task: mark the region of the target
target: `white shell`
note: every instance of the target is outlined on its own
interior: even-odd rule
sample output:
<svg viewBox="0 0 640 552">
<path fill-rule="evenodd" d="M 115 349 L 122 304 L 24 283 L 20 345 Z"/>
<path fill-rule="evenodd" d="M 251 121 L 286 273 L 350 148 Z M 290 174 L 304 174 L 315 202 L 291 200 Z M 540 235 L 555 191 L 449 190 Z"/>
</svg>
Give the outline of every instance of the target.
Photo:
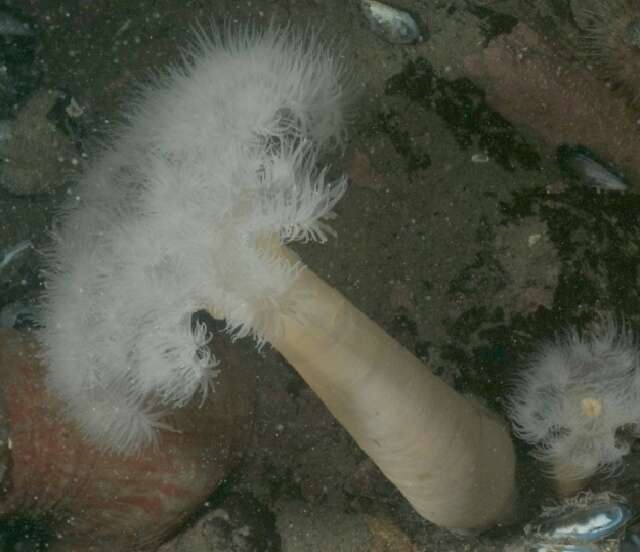
<svg viewBox="0 0 640 552">
<path fill-rule="evenodd" d="M 380 37 L 389 42 L 395 44 L 411 44 L 423 40 L 419 29 L 414 19 L 409 13 L 392 7 L 386 4 L 373 0 L 361 0 L 361 7 L 369 22 L 371 30 Z"/>
</svg>

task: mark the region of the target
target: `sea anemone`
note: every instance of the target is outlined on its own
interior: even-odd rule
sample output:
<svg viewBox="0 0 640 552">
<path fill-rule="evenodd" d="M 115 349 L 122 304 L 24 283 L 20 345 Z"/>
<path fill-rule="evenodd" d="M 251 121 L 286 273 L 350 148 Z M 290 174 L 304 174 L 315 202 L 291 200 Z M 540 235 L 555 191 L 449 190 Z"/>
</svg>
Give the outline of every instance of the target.
<svg viewBox="0 0 640 552">
<path fill-rule="evenodd" d="M 102 448 L 131 454 L 153 441 L 166 421 L 163 412 L 182 407 L 212 387 L 217 359 L 208 329 L 193 319 L 192 314 L 203 309 L 224 321 L 231 336 L 253 336 L 259 344 L 267 341 L 288 361 L 378 467 L 426 519 L 450 528 L 482 528 L 510 515 L 514 496 L 515 455 L 506 426 L 485 408 L 457 393 L 330 285 L 307 268 L 285 244 L 295 240 L 325 241 L 331 230 L 326 223 L 347 187 L 344 177 L 330 182 L 319 161 L 328 148 L 342 145 L 345 108 L 350 96 L 352 77 L 339 56 L 321 46 L 315 34 L 270 27 L 264 31 L 240 27 L 212 37 L 200 34 L 196 46 L 183 54 L 183 62 L 143 88 L 109 146 L 99 151 L 79 184 L 76 203 L 67 210 L 50 253 L 44 329 L 40 336 L 49 370 L 48 386 L 61 397 L 86 436 Z"/>
<path fill-rule="evenodd" d="M 634 107 L 640 106 L 640 0 L 580 0 L 572 2 L 572 7 L 574 18 L 581 31 L 577 46 L 581 50 L 580 54 L 592 66 L 599 76 L 608 81 L 625 96 Z"/>
<path fill-rule="evenodd" d="M 345 106 L 350 99 L 350 78 L 339 54 L 321 44 L 316 33 L 272 26 L 263 29 L 229 24 L 223 29 L 197 33 L 192 46 L 182 52 L 181 62 L 153 78 L 151 83 L 140 86 L 110 144 L 96 152 L 77 186 L 72 203 L 63 210 L 46 263 L 47 285 L 43 306 L 44 329 L 39 333 L 49 371 L 48 386 L 63 399 L 87 437 L 103 449 L 130 454 L 153 442 L 164 411 L 183 406 L 196 394 L 211 391 L 217 362 L 205 325 L 192 322 L 192 312 L 212 308 L 226 321 L 228 332 L 237 337 L 252 335 L 262 344 L 273 316 L 290 308 L 291 298 L 283 299 L 300 269 L 272 256 L 262 242 L 267 238 L 284 243 L 296 240 L 325 240 L 330 229 L 324 222 L 346 189 L 344 178 L 328 183 L 325 170 L 316 168 L 319 154 L 343 143 Z"/>
<path fill-rule="evenodd" d="M 549 464 L 550 470 L 560 483 L 586 479 L 599 471 L 612 474 L 621 466 L 622 459 L 630 450 L 628 436 L 637 433 L 640 428 L 640 355 L 632 332 L 623 324 L 618 324 L 606 316 L 582 335 L 574 328 L 543 346 L 531 357 L 527 369 L 521 374 L 510 399 L 509 413 L 517 436 L 535 446 L 534 456 Z"/>
</svg>

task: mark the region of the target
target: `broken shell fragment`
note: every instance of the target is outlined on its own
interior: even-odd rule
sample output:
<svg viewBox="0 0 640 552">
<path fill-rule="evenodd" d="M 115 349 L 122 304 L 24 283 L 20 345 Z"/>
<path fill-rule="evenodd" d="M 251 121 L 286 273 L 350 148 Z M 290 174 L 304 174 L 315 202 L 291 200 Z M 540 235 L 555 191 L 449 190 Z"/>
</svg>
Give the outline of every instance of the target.
<svg viewBox="0 0 640 552">
<path fill-rule="evenodd" d="M 394 8 L 384 3 L 373 0 L 360 0 L 361 8 L 367 19 L 373 32 L 386 41 L 395 44 L 412 44 L 424 40 L 416 22 L 412 15 L 405 11 Z"/>
</svg>

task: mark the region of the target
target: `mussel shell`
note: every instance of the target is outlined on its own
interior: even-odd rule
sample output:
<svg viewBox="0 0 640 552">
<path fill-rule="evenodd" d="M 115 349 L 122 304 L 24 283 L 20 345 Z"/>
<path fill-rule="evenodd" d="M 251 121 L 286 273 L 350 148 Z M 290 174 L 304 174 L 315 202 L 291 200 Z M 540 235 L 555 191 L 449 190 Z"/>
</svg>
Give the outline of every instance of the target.
<svg viewBox="0 0 640 552">
<path fill-rule="evenodd" d="M 600 541 L 612 535 L 623 528 L 626 523 L 632 518 L 632 510 L 627 503 L 621 500 L 607 503 L 599 503 L 567 513 L 543 522 L 536 530 L 536 536 L 544 541 L 576 544 L 581 543 L 590 543 Z"/>
<path fill-rule="evenodd" d="M 601 549 L 598 545 L 586 543 L 579 544 L 541 544 L 530 546 L 526 552 L 601 552 Z"/>
<path fill-rule="evenodd" d="M 562 170 L 571 177 L 578 179 L 590 186 L 601 190 L 622 191 L 628 190 L 629 182 L 615 166 L 601 159 L 593 152 L 584 146 L 578 145 L 569 145 L 565 144 L 558 147 L 557 152 L 557 160 Z"/>
</svg>

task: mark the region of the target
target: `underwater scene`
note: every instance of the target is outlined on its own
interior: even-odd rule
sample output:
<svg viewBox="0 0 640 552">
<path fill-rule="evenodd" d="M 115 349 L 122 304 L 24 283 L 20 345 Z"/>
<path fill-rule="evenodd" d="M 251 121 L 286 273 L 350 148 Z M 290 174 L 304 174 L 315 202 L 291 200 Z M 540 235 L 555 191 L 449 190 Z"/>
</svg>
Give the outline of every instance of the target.
<svg viewBox="0 0 640 552">
<path fill-rule="evenodd" d="M 628 0 L 0 0 L 0 552 L 635 552 L 640 546 L 640 1 Z"/>
</svg>

